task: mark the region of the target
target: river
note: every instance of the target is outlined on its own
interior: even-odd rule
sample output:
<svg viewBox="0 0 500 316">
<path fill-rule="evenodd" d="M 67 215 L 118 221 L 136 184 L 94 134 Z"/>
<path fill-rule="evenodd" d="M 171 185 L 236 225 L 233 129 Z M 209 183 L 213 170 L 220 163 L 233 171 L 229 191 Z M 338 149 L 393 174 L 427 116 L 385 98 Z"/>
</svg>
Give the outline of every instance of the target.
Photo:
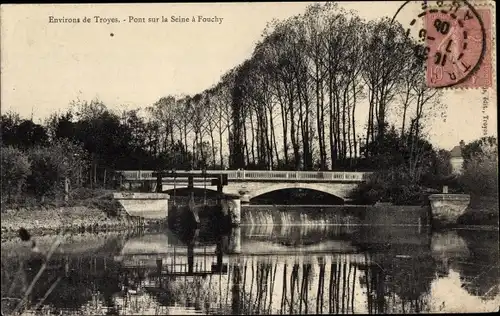
<svg viewBox="0 0 500 316">
<path fill-rule="evenodd" d="M 11 240 L 2 242 L 2 314 L 9 315 L 27 292 L 23 315 L 59 314 L 65 315 L 263 314 L 312 314 L 470 312 L 497 311 L 500 303 L 498 231 L 453 230 L 437 232 L 414 226 L 307 225 L 303 226 L 255 225 L 234 229 L 229 236 L 217 236 L 204 229 L 182 234 L 166 230 L 39 237 L 37 247 L 42 254 L 32 252 L 29 243 Z M 37 276 L 42 266 L 42 257 L 58 237 L 61 243 L 52 255 L 46 268 Z"/>
</svg>

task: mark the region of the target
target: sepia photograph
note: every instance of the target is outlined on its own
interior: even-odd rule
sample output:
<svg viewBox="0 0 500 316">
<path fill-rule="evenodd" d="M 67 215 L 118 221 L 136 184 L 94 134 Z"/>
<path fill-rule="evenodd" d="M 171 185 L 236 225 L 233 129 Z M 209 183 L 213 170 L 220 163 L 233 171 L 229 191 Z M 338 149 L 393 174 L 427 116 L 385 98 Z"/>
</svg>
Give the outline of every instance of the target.
<svg viewBox="0 0 500 316">
<path fill-rule="evenodd" d="M 490 0 L 413 1 L 237 2 L 186 3 L 2 4 L 0 8 L 1 220 L 1 315 L 239 315 L 491 313 L 500 311 L 500 282 L 495 2 Z"/>
</svg>

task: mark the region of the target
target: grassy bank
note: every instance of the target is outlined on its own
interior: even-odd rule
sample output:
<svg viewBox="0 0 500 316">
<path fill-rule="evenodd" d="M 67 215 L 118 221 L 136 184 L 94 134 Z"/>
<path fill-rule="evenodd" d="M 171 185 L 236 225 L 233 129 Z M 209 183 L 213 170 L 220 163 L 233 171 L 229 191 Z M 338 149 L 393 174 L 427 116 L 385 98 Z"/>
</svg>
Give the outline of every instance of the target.
<svg viewBox="0 0 500 316">
<path fill-rule="evenodd" d="M 78 232 L 91 231 L 113 230 L 132 226 L 134 221 L 123 216 L 108 217 L 101 209 L 82 206 L 74 206 L 72 207 L 25 208 L 17 210 L 8 210 L 1 213 L 1 219 L 2 239 L 8 238 L 16 235 L 20 227 L 24 227 L 34 235 L 39 235 L 56 233 L 62 230 L 66 230 Z"/>
<path fill-rule="evenodd" d="M 43 203 L 34 201 L 28 198 L 19 203 L 2 206 L 1 219 L 2 240 L 16 236 L 19 228 L 23 227 L 27 229 L 34 235 L 54 234 L 61 231 L 84 232 L 110 231 L 133 227 L 142 224 L 139 219 L 128 216 L 119 203 L 112 198 L 112 191 L 98 190 L 82 190 L 78 192 L 74 192 L 68 201 L 54 200 L 56 201 L 47 201 Z"/>
</svg>

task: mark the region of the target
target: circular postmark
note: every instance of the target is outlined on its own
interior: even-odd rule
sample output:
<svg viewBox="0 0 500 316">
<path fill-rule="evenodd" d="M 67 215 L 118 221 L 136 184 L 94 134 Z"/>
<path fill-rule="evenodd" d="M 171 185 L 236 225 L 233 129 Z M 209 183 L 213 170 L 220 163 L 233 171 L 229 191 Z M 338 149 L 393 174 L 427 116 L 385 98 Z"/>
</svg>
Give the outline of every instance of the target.
<svg viewBox="0 0 500 316">
<path fill-rule="evenodd" d="M 407 25 L 403 25 L 406 29 L 406 36 L 417 43 L 415 53 L 425 60 L 426 72 L 426 82 L 429 87 L 438 88 L 445 88 L 465 84 L 477 72 L 482 63 L 486 50 L 486 33 L 483 19 L 476 9 L 466 1 L 405 1 L 394 16 L 393 21 L 399 16 L 404 15 L 405 8 L 415 5 L 419 5 L 419 13 L 412 17 Z"/>
</svg>

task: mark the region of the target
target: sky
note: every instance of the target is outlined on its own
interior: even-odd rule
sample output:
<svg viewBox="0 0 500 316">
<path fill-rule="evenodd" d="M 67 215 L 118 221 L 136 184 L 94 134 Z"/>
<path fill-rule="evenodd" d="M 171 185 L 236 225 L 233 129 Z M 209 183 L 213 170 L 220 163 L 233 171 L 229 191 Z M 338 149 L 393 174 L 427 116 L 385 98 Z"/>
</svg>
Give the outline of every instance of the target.
<svg viewBox="0 0 500 316">
<path fill-rule="evenodd" d="M 67 109 L 71 101 L 76 99 L 87 100 L 98 98 L 112 109 L 124 105 L 130 108 L 150 106 L 162 96 L 198 93 L 217 83 L 224 73 L 249 58 L 267 23 L 273 19 L 283 19 L 302 13 L 309 3 L 303 2 L 289 3 L 276 3 L 184 4 L 46 5 L 1 5 L 1 113 L 12 110 L 27 118 L 32 116 L 39 124 L 52 113 Z M 461 140 L 470 141 L 487 134 L 496 136 L 497 124 L 497 109 L 496 96 L 492 89 L 483 91 L 479 89 L 463 90 L 451 89 L 445 91 L 443 100 L 447 108 L 445 123 L 438 115 L 431 121 L 427 131 L 430 141 L 438 147 L 449 149 Z M 375 19 L 386 16 L 392 17 L 403 2 L 339 2 L 340 7 L 356 10 L 363 19 Z M 163 16 L 170 18 L 195 17 L 202 16 L 216 22 L 161 22 Z M 396 18 L 403 24 L 408 23 L 418 12 L 416 8 L 407 7 Z M 63 18 L 79 18 L 81 23 L 52 23 L 48 21 Z M 108 19 L 115 18 L 119 23 L 95 23 L 95 16 Z M 147 23 L 150 17 L 159 17 L 158 23 Z M 83 17 L 89 17 L 92 23 L 83 23 Z M 487 116 L 487 132 L 483 127 L 483 122 Z M 146 23 L 128 21 L 141 19 L 145 19 Z M 483 112 L 483 99 L 488 107 Z"/>
</svg>

